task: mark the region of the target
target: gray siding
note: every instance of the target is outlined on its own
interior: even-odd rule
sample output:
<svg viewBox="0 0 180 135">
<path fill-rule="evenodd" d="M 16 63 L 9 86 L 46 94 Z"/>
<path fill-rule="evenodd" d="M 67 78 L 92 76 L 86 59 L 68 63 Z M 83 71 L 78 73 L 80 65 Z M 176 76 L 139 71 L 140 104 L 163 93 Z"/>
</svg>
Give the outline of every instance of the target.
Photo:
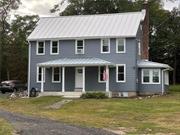
<svg viewBox="0 0 180 135">
<path fill-rule="evenodd" d="M 30 75 L 31 73 L 30 80 L 30 88 L 35 87 L 40 89 L 40 83 L 36 83 L 36 72 L 37 68 L 36 67 L 37 63 L 45 62 L 51 60 L 53 60 L 66 57 L 72 58 L 77 57 L 94 57 L 106 60 L 111 62 L 115 64 L 126 64 L 126 82 L 124 83 L 116 83 L 116 72 L 115 67 L 111 67 L 110 70 L 110 90 L 115 91 L 136 91 L 136 76 L 137 78 L 136 69 L 136 56 L 135 58 L 137 52 L 136 39 L 134 38 L 127 38 L 126 41 L 126 53 L 124 54 L 120 54 L 116 53 L 116 48 L 115 39 L 111 39 L 110 53 L 108 54 L 101 54 L 100 51 L 100 39 L 89 39 L 85 40 L 85 54 L 81 55 L 79 55 L 75 54 L 75 40 L 61 40 L 59 41 L 60 45 L 60 51 L 59 55 L 50 55 L 50 41 L 45 41 L 45 55 L 40 56 L 36 54 L 36 41 L 31 41 L 31 60 L 30 62 L 31 66 Z M 105 90 L 105 84 L 101 83 L 98 83 L 98 68 L 96 67 L 89 67 L 87 68 L 86 69 L 86 90 Z M 75 78 L 75 70 L 72 68 L 66 68 L 66 72 L 65 89 L 69 91 L 74 90 Z M 51 68 L 47 69 L 46 70 L 46 80 L 44 89 L 49 91 L 61 91 L 61 83 L 57 84 L 53 84 L 51 81 Z"/>
</svg>

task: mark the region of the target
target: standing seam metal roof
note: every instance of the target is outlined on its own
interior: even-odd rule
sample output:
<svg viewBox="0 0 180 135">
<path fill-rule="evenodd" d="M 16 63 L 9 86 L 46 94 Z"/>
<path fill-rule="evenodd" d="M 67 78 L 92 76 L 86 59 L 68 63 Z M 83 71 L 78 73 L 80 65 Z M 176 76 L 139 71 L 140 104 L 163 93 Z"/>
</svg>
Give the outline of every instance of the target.
<svg viewBox="0 0 180 135">
<path fill-rule="evenodd" d="M 28 38 L 28 40 L 49 39 L 65 39 L 84 38 L 115 37 L 135 37 L 139 26 L 141 21 L 144 20 L 145 15 L 145 11 L 143 10 L 140 12 L 136 12 L 120 13 L 110 14 L 88 15 L 67 16 L 55 17 L 47 17 L 41 18 L 38 22 L 36 27 L 33 32 L 32 32 Z"/>
</svg>

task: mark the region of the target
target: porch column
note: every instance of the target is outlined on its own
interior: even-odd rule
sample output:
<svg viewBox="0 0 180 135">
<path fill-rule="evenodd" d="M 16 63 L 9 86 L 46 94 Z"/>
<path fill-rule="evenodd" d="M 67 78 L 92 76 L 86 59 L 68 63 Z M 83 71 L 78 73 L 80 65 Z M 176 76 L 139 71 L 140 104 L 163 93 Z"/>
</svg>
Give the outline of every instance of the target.
<svg viewBox="0 0 180 135">
<path fill-rule="evenodd" d="M 109 92 L 109 68 L 107 64 L 106 67 L 106 92 Z"/>
<path fill-rule="evenodd" d="M 44 92 L 44 86 L 45 76 L 44 78 L 45 72 L 45 68 L 43 67 L 40 69 L 42 70 L 41 73 L 42 71 L 41 76 L 41 92 Z"/>
<path fill-rule="evenodd" d="M 62 92 L 65 92 L 65 67 L 62 67 Z"/>
<path fill-rule="evenodd" d="M 85 67 L 81 68 L 83 69 L 83 87 L 82 92 L 85 92 Z"/>
</svg>

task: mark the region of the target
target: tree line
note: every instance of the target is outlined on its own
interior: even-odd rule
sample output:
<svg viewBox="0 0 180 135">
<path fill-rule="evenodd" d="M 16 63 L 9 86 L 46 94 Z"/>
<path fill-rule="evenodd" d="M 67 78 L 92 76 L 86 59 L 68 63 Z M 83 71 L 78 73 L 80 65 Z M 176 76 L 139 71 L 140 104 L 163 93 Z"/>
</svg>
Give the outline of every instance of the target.
<svg viewBox="0 0 180 135">
<path fill-rule="evenodd" d="M 32 31 L 36 25 L 39 18 L 38 16 L 15 16 L 15 19 L 12 21 L 8 21 L 9 17 L 10 11 L 18 8 L 21 3 L 20 0 L 0 0 L 0 80 L 13 79 L 19 79 L 25 82 L 27 81 L 28 50 L 28 46 L 27 37 Z M 180 12 L 177 8 L 170 11 L 163 9 L 163 1 L 159 0 L 149 0 L 150 24 L 150 31 L 149 35 L 150 39 L 150 50 L 149 48 L 150 56 L 150 60 L 163 63 L 166 63 L 173 67 L 173 72 L 171 73 L 171 77 L 172 83 L 180 83 Z M 59 13 L 60 16 L 97 14 L 112 13 L 130 12 L 135 11 L 140 11 L 145 0 L 137 0 L 133 1 L 127 0 L 62 0 L 61 2 L 55 5 L 53 9 L 50 10 L 53 14 L 54 12 Z M 64 5 L 67 5 L 65 9 L 63 10 Z M 177 0 L 168 0 L 172 2 Z"/>
</svg>

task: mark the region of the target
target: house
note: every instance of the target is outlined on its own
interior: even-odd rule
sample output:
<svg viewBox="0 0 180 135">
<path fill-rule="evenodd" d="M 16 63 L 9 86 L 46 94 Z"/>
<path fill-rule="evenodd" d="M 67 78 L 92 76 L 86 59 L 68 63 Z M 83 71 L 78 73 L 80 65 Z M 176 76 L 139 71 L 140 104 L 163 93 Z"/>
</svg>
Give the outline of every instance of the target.
<svg viewBox="0 0 180 135">
<path fill-rule="evenodd" d="M 152 94 L 164 94 L 168 88 L 169 82 L 169 75 L 170 66 L 161 63 L 153 62 L 148 60 L 149 56 L 148 50 L 149 46 L 149 24 L 147 3 L 145 5 L 143 10 L 139 12 L 118 13 L 112 14 L 88 15 L 52 17 L 47 17 L 41 18 L 37 24 L 37 26 L 28 38 L 29 44 L 29 54 L 28 87 L 28 92 L 32 87 L 41 90 L 41 95 L 62 95 L 66 97 L 79 97 L 83 92 L 97 91 L 107 92 L 110 96 L 119 96 L 128 97 L 135 96 L 139 94 L 143 95 Z"/>
</svg>

